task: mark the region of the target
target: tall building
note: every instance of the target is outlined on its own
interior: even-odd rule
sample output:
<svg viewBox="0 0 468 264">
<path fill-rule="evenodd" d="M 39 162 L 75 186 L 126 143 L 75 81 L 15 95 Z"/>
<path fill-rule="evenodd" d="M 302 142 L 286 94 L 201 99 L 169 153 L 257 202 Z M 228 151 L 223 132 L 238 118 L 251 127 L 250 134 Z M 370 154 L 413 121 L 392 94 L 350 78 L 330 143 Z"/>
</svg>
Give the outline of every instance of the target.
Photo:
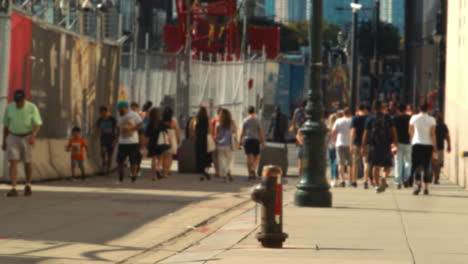
<svg viewBox="0 0 468 264">
<path fill-rule="evenodd" d="M 339 25 L 342 29 L 342 30 L 347 32 L 350 30 L 352 22 L 352 10 L 350 6 L 351 0 L 327 0 L 323 2 L 324 14 L 323 12 L 324 19 L 328 22 Z M 374 0 L 360 0 L 359 3 L 363 5 L 363 9 L 359 11 L 359 21 L 368 21 L 372 19 L 373 15 Z"/>
<path fill-rule="evenodd" d="M 307 2 L 311 2 L 307 0 L 295 0 L 293 1 L 288 1 L 288 22 L 294 22 L 303 21 L 308 19 L 307 15 L 307 11 L 306 7 L 308 6 Z"/>
<path fill-rule="evenodd" d="M 468 116 L 468 109 L 467 105 L 468 99 L 468 69 L 465 65 L 468 60 L 468 2 L 464 1 L 450 1 L 446 1 L 448 6 L 447 29 L 446 66 L 445 107 L 445 120 L 449 128 L 452 141 L 452 151 L 445 160 L 444 171 L 451 181 L 458 184 L 464 188 L 468 188 L 468 171 L 466 170 L 467 158 L 459 154 L 468 150 L 468 139 L 466 136 L 468 132 L 468 123 L 464 121 L 464 116 Z"/>
<path fill-rule="evenodd" d="M 381 21 L 392 24 L 399 29 L 400 34 L 404 34 L 405 20 L 405 0 L 380 0 L 380 15 Z"/>
<path fill-rule="evenodd" d="M 285 23 L 289 22 L 288 21 L 288 0 L 276 0 L 275 3 L 275 21 Z"/>
<path fill-rule="evenodd" d="M 275 15 L 275 12 L 276 0 L 265 0 L 265 15 L 266 17 L 274 19 Z"/>
</svg>

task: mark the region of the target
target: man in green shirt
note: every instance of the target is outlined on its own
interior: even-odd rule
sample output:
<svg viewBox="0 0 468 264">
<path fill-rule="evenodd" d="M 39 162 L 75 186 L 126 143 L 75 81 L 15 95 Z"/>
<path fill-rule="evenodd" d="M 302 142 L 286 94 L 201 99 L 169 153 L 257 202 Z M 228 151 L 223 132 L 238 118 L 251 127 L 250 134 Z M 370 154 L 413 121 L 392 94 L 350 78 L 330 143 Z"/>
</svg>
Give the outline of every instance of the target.
<svg viewBox="0 0 468 264">
<path fill-rule="evenodd" d="M 14 197 L 18 196 L 18 192 L 16 190 L 18 170 L 18 165 L 20 161 L 24 162 L 26 178 L 26 185 L 24 191 L 24 196 L 30 196 L 32 193 L 31 187 L 32 169 L 32 148 L 35 142 L 37 134 L 39 131 L 42 124 L 42 120 L 37 107 L 32 103 L 25 100 L 25 92 L 22 90 L 17 90 L 14 94 L 14 103 L 8 104 L 3 118 L 4 132 L 2 149 L 7 152 L 8 159 L 10 163 L 10 173 L 12 188 L 6 195 L 8 197 Z"/>
</svg>

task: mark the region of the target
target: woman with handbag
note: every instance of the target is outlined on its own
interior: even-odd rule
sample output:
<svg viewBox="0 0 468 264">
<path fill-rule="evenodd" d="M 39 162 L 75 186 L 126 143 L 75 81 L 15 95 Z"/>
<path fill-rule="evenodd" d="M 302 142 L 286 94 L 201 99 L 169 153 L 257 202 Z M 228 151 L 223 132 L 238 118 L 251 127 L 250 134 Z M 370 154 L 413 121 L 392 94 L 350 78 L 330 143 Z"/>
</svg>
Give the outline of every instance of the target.
<svg viewBox="0 0 468 264">
<path fill-rule="evenodd" d="M 152 180 L 160 179 L 167 176 L 167 171 L 163 167 L 163 160 L 167 159 L 170 154 L 169 151 L 171 147 L 169 137 L 167 132 L 168 128 L 161 119 L 160 111 L 156 108 L 152 108 L 149 114 L 148 122 L 146 130 L 145 129 L 146 144 L 148 151 L 148 155 L 152 160 Z"/>
<path fill-rule="evenodd" d="M 222 109 L 220 116 L 220 120 L 216 126 L 214 136 L 216 143 L 216 148 L 219 170 L 220 177 L 227 181 L 232 182 L 231 169 L 232 164 L 233 160 L 233 153 L 236 149 L 238 144 L 236 138 L 237 140 L 237 129 L 232 119 L 231 114 L 228 109 Z"/>
<path fill-rule="evenodd" d="M 164 158 L 162 162 L 163 170 L 167 172 L 166 176 L 170 176 L 170 171 L 172 164 L 174 155 L 176 155 L 178 147 L 180 143 L 180 131 L 179 127 L 177 123 L 173 118 L 174 112 L 170 107 L 165 107 L 162 117 L 162 121 L 167 128 L 167 131 L 169 139 L 170 146 L 169 153 L 171 154 Z"/>
<path fill-rule="evenodd" d="M 207 180 L 211 180 L 211 177 L 208 173 L 206 169 L 211 166 L 211 157 L 210 152 L 215 150 L 209 150 L 208 145 L 209 137 L 211 137 L 210 130 L 209 120 L 206 108 L 201 106 L 197 114 L 195 129 L 195 151 L 196 165 L 197 173 L 202 174 L 201 181 Z"/>
</svg>

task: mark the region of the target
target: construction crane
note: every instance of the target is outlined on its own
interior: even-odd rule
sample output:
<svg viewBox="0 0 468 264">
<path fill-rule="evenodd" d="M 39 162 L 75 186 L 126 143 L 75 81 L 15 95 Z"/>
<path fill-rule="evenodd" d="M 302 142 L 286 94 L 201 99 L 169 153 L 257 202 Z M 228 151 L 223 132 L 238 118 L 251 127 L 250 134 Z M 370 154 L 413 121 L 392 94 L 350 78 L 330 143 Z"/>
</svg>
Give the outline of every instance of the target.
<svg viewBox="0 0 468 264">
<path fill-rule="evenodd" d="M 240 57 L 240 52 L 239 35 L 237 21 L 237 0 L 177 0 L 176 4 L 178 16 L 178 23 L 179 31 L 182 36 L 180 36 L 184 41 L 184 45 L 187 45 L 188 34 L 191 34 L 191 46 L 192 52 L 196 57 L 202 54 L 210 54 L 221 55 L 228 60 L 234 59 Z M 190 15 L 190 19 L 186 18 Z M 188 32 L 189 27 L 191 30 Z"/>
</svg>

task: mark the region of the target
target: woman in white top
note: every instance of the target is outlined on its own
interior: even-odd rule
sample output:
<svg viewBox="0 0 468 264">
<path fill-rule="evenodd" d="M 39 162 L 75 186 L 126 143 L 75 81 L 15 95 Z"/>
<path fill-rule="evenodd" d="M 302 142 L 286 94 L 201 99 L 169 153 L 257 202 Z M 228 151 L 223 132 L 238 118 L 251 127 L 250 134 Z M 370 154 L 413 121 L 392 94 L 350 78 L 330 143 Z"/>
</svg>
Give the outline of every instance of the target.
<svg viewBox="0 0 468 264">
<path fill-rule="evenodd" d="M 231 168 L 233 160 L 233 153 L 237 146 L 236 137 L 237 139 L 237 129 L 235 124 L 232 119 L 231 114 L 227 109 L 222 109 L 220 115 L 220 119 L 216 126 L 214 136 L 216 141 L 217 149 L 218 168 L 220 177 L 227 181 L 232 182 Z"/>
</svg>

